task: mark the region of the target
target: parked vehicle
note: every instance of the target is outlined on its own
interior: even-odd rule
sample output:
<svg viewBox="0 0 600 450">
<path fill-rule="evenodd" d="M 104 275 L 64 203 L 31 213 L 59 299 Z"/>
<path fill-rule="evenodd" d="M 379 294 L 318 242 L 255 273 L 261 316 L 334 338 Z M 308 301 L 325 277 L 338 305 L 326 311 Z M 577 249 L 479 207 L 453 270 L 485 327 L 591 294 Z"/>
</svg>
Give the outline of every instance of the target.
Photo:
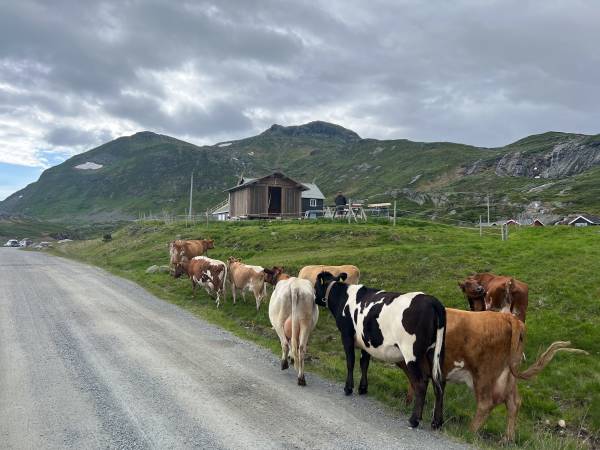
<svg viewBox="0 0 600 450">
<path fill-rule="evenodd" d="M 19 241 L 15 239 L 10 239 L 3 245 L 6 247 L 19 247 Z"/>
</svg>

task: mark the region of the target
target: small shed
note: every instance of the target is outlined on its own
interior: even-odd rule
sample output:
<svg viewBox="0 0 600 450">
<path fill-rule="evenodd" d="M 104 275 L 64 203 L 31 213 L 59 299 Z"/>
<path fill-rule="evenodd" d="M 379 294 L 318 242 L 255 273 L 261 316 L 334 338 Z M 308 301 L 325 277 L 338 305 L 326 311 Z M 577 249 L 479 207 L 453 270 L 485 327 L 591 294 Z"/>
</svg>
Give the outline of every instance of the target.
<svg viewBox="0 0 600 450">
<path fill-rule="evenodd" d="M 545 226 L 543 222 L 540 219 L 536 218 L 535 218 L 532 223 L 531 225 L 535 227 L 543 227 Z"/>
<path fill-rule="evenodd" d="M 324 203 L 325 197 L 318 187 L 315 183 L 302 183 L 308 190 L 303 191 L 301 195 L 302 203 L 302 215 L 308 211 L 322 211 L 324 208 Z"/>
<path fill-rule="evenodd" d="M 301 200 L 302 192 L 309 190 L 306 186 L 288 177 L 279 171 L 259 178 L 241 178 L 237 185 L 227 190 L 229 197 L 229 218 L 295 218 L 301 216 L 302 201 Z"/>
<path fill-rule="evenodd" d="M 520 224 L 517 220 L 513 219 L 510 219 L 505 222 L 505 225 L 510 226 L 520 226 Z"/>
</svg>

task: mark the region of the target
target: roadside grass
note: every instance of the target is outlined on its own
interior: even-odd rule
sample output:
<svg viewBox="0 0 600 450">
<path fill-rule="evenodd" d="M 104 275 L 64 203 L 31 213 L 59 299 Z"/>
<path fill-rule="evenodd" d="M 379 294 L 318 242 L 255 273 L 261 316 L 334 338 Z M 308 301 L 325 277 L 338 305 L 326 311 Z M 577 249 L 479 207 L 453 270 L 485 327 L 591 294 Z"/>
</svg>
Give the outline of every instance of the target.
<svg viewBox="0 0 600 450">
<path fill-rule="evenodd" d="M 600 259 L 600 228 L 577 229 L 568 227 L 522 228 L 513 230 L 507 242 L 501 242 L 499 230 L 487 229 L 481 238 L 478 231 L 418 221 L 401 220 L 396 227 L 385 224 L 351 224 L 316 221 L 306 222 L 248 222 L 195 225 L 150 223 L 130 225 L 113 234 L 113 240 L 105 243 L 99 240 L 77 241 L 57 247 L 52 252 L 99 266 L 136 282 L 156 295 L 220 326 L 281 354 L 279 343 L 269 321 L 265 303 L 257 313 L 252 295 L 232 306 L 229 288 L 226 302 L 219 310 L 203 291 L 192 298 L 190 280 L 174 280 L 166 273 L 146 274 L 144 269 L 153 264 L 168 264 L 167 242 L 177 237 L 189 238 L 208 237 L 215 239 L 216 247 L 208 256 L 224 260 L 231 255 L 240 257 L 246 262 L 263 266 L 282 265 L 293 275 L 306 264 L 356 264 L 361 270 L 361 281 L 367 285 L 405 292 L 419 290 L 435 295 L 448 307 L 466 309 L 466 303 L 456 283 L 471 272 L 488 270 L 513 276 L 529 283 L 530 290 L 525 368 L 554 340 L 571 340 L 574 346 L 587 350 L 591 356 L 559 354 L 536 379 L 518 383 L 524 402 L 519 414 L 516 445 L 520 448 L 564 449 L 600 446 L 600 279 L 597 270 Z M 473 395 L 465 385 L 449 384 L 446 392 L 444 433 L 481 447 L 498 447 L 505 427 L 505 407 L 495 409 L 479 435 L 471 434 L 467 428 L 475 410 Z M 321 308 L 319 322 L 309 341 L 307 364 L 307 383 L 310 390 L 310 371 L 341 382 L 345 379 L 345 360 L 338 331 L 329 312 Z M 373 361 L 369 371 L 369 394 L 396 412 L 409 413 L 410 408 L 404 404 L 407 384 L 404 374 L 392 365 Z M 428 424 L 431 417 L 432 394 L 428 393 L 424 423 Z M 564 432 L 556 424 L 560 418 L 567 422 Z M 355 377 L 358 384 L 359 372 L 357 367 Z M 397 426 L 406 426 L 402 418 Z"/>
</svg>

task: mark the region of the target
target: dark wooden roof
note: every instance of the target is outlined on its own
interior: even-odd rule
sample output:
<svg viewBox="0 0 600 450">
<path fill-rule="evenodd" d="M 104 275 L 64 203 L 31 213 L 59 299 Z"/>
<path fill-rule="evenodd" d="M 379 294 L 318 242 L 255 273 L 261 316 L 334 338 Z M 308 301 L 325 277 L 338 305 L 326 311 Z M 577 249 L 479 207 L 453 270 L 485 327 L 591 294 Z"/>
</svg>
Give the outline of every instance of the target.
<svg viewBox="0 0 600 450">
<path fill-rule="evenodd" d="M 243 179 L 241 183 L 237 185 L 227 189 L 224 191 L 231 192 L 236 191 L 257 183 L 260 181 L 273 176 L 283 178 L 288 180 L 296 184 L 300 191 L 310 190 L 305 185 L 292 179 L 281 172 L 274 172 L 270 174 L 262 177 L 256 178 L 249 178 Z"/>
</svg>

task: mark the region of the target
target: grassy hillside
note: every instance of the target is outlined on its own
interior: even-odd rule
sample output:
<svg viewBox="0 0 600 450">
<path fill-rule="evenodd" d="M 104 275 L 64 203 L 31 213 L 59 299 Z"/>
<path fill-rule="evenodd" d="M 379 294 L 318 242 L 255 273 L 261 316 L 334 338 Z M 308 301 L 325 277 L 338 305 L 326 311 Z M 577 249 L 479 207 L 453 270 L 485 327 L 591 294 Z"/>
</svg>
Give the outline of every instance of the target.
<svg viewBox="0 0 600 450">
<path fill-rule="evenodd" d="M 300 223 L 265 223 L 261 222 L 221 223 L 190 227 L 153 223 L 129 226 L 116 233 L 112 242 L 90 241 L 72 243 L 55 250 L 62 254 L 98 265 L 137 282 L 159 296 L 244 337 L 255 341 L 279 354 L 279 343 L 269 323 L 266 304 L 257 313 L 252 299 L 232 306 L 230 293 L 223 308 L 216 309 L 213 301 L 201 293 L 193 300 L 189 280 L 175 280 L 164 274 L 144 274 L 148 265 L 168 263 L 166 243 L 177 236 L 188 237 L 204 236 L 214 238 L 217 246 L 209 256 L 224 259 L 231 255 L 242 257 L 246 262 L 266 266 L 283 264 L 292 275 L 306 264 L 324 263 L 333 264 L 351 263 L 360 267 L 364 284 L 391 290 L 422 290 L 438 297 L 449 307 L 466 308 L 466 303 L 457 286 L 457 280 L 474 271 L 489 270 L 514 276 L 529 283 L 530 293 L 526 347 L 527 365 L 548 345 L 555 340 L 571 340 L 574 345 L 590 352 L 591 356 L 559 355 L 537 379 L 519 384 L 523 400 L 517 431 L 517 444 L 525 448 L 567 448 L 586 447 L 592 438 L 597 446 L 600 435 L 600 290 L 597 281 L 597 264 L 600 259 L 600 235 L 597 228 L 579 229 L 563 227 L 515 229 L 508 242 L 502 242 L 496 231 L 488 230 L 482 238 L 477 231 L 416 221 L 401 221 L 399 225 L 322 223 L 313 221 Z M 472 394 L 465 385 L 449 385 L 447 391 L 445 432 L 481 446 L 497 446 L 505 426 L 505 409 L 498 406 L 478 438 L 467 431 L 475 406 Z M 310 390 L 310 374 L 315 372 L 340 382 L 340 397 L 345 376 L 345 360 L 338 332 L 328 311 L 322 309 L 318 325 L 309 342 L 308 386 Z M 370 395 L 390 406 L 393 412 L 410 411 L 404 404 L 407 383 L 403 374 L 394 366 L 376 362 L 370 368 Z M 561 418 L 567 421 L 567 434 L 562 436 L 555 424 Z M 430 396 L 427 403 L 430 409 L 433 400 Z"/>
<path fill-rule="evenodd" d="M 190 173 L 194 172 L 194 211 L 202 212 L 226 199 L 225 189 L 233 185 L 240 174 L 250 177 L 264 175 L 279 169 L 298 181 L 316 182 L 330 201 L 339 189 L 352 199 L 379 202 L 397 198 L 402 209 L 433 217 L 444 217 L 475 222 L 483 211 L 483 198 L 489 193 L 493 199 L 492 220 L 522 212 L 531 202 L 542 202 L 544 207 L 562 215 L 577 212 L 600 213 L 599 183 L 592 183 L 598 168 L 600 137 L 551 132 L 528 137 L 502 148 L 490 149 L 444 142 L 424 143 L 403 140 L 362 139 L 355 133 L 336 125 L 323 122 L 312 122 L 301 126 L 284 127 L 277 125 L 254 137 L 201 147 L 166 136 L 145 132 L 117 139 L 73 158 L 45 171 L 39 180 L 0 203 L 0 210 L 10 214 L 28 215 L 46 220 L 99 222 L 136 218 L 143 213 L 184 214 L 188 199 Z M 561 165 L 568 174 L 554 179 L 536 178 L 531 171 L 551 162 Z M 95 170 L 81 170 L 74 167 L 86 162 L 102 164 L 102 168 Z M 559 143 L 567 148 L 558 157 L 548 156 Z M 527 176 L 509 175 L 527 166 Z M 502 177 L 497 174 L 497 164 L 504 159 Z"/>
</svg>

